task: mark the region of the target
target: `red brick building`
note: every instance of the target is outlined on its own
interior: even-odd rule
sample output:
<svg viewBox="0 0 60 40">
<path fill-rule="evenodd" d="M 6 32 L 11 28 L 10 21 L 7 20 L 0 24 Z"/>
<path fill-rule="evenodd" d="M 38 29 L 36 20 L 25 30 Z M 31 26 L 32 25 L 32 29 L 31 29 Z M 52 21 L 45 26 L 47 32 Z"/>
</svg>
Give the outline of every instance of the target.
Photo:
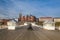
<svg viewBox="0 0 60 40">
<path fill-rule="evenodd" d="M 36 21 L 36 17 L 34 16 L 29 16 L 32 18 L 29 20 L 33 22 Z"/>
<path fill-rule="evenodd" d="M 6 19 L 0 19 L 0 25 L 7 25 L 7 22 L 10 20 Z"/>
<path fill-rule="evenodd" d="M 21 21 L 25 21 L 25 16 L 21 16 Z"/>
<path fill-rule="evenodd" d="M 25 22 L 35 22 L 36 21 L 36 17 L 31 15 L 32 16 L 27 16 L 29 15 L 25 16 L 20 16 L 18 19 L 18 21 Z"/>
</svg>

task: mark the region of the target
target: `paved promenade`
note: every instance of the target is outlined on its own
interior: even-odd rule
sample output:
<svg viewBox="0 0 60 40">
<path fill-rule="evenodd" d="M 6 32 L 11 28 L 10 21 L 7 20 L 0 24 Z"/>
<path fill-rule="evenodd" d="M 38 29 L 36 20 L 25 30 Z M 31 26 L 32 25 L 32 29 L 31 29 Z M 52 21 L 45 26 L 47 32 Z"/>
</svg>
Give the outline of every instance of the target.
<svg viewBox="0 0 60 40">
<path fill-rule="evenodd" d="M 28 30 L 28 28 L 27 30 L 28 26 L 23 26 L 25 27 L 16 28 L 16 30 L 8 30 L 6 29 L 0 30 L 0 40 L 60 40 L 60 31 L 54 30 L 56 31 L 51 31 L 45 30 L 37 27 L 33 27 L 32 26 L 33 30 Z"/>
</svg>

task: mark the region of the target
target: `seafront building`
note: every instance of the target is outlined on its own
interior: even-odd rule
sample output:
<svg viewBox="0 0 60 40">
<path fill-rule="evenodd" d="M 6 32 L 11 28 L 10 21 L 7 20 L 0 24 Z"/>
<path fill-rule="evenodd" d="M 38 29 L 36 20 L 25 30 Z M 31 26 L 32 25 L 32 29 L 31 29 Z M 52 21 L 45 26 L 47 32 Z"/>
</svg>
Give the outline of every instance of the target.
<svg viewBox="0 0 60 40">
<path fill-rule="evenodd" d="M 36 18 L 35 16 L 31 15 L 25 15 L 19 14 L 19 16 L 16 20 L 15 18 L 11 19 L 0 19 L 0 29 L 5 27 L 6 29 L 8 26 L 8 24 L 12 23 L 10 24 L 15 24 L 16 23 L 18 25 L 24 25 L 26 21 L 27 24 L 29 24 L 27 22 L 31 22 L 31 24 L 35 23 L 36 25 L 40 26 L 45 29 L 52 30 L 60 30 L 60 18 L 58 17 L 52 18 L 54 17 L 44 17 Z M 14 22 L 10 21 L 13 20 L 14 20 Z M 4 26 L 3 27 L 3 25 L 4 25 Z M 12 25 L 10 25 L 10 26 L 11 26 Z"/>
<path fill-rule="evenodd" d="M 54 19 L 56 31 L 58 28 L 60 31 L 60 17 L 55 17 Z"/>
<path fill-rule="evenodd" d="M 23 22 L 35 22 L 36 21 L 36 17 L 32 15 L 28 15 L 24 16 L 23 15 L 19 15 L 18 21 Z"/>
</svg>

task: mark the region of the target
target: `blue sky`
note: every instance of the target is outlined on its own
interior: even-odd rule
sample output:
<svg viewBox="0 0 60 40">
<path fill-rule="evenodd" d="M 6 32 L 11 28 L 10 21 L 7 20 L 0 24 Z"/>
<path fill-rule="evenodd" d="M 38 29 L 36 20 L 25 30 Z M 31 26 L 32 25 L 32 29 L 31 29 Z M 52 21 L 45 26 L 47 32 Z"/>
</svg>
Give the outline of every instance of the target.
<svg viewBox="0 0 60 40">
<path fill-rule="evenodd" d="M 0 19 L 1 17 L 4 18 L 17 18 L 20 12 L 21 13 L 24 15 L 30 14 L 30 13 L 35 16 L 37 17 L 46 16 L 56 17 L 60 17 L 60 0 L 0 0 Z"/>
</svg>

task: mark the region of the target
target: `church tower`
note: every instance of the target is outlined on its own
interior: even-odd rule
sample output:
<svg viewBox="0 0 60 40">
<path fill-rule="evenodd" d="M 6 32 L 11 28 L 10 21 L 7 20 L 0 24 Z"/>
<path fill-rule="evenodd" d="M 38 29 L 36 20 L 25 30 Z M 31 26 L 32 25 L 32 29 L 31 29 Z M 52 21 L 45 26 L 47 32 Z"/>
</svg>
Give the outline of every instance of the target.
<svg viewBox="0 0 60 40">
<path fill-rule="evenodd" d="M 20 19 L 22 17 L 22 13 L 20 13 L 19 16 Z"/>
<path fill-rule="evenodd" d="M 19 16 L 18 21 L 20 22 L 21 21 L 22 13 L 19 13 Z"/>
</svg>

